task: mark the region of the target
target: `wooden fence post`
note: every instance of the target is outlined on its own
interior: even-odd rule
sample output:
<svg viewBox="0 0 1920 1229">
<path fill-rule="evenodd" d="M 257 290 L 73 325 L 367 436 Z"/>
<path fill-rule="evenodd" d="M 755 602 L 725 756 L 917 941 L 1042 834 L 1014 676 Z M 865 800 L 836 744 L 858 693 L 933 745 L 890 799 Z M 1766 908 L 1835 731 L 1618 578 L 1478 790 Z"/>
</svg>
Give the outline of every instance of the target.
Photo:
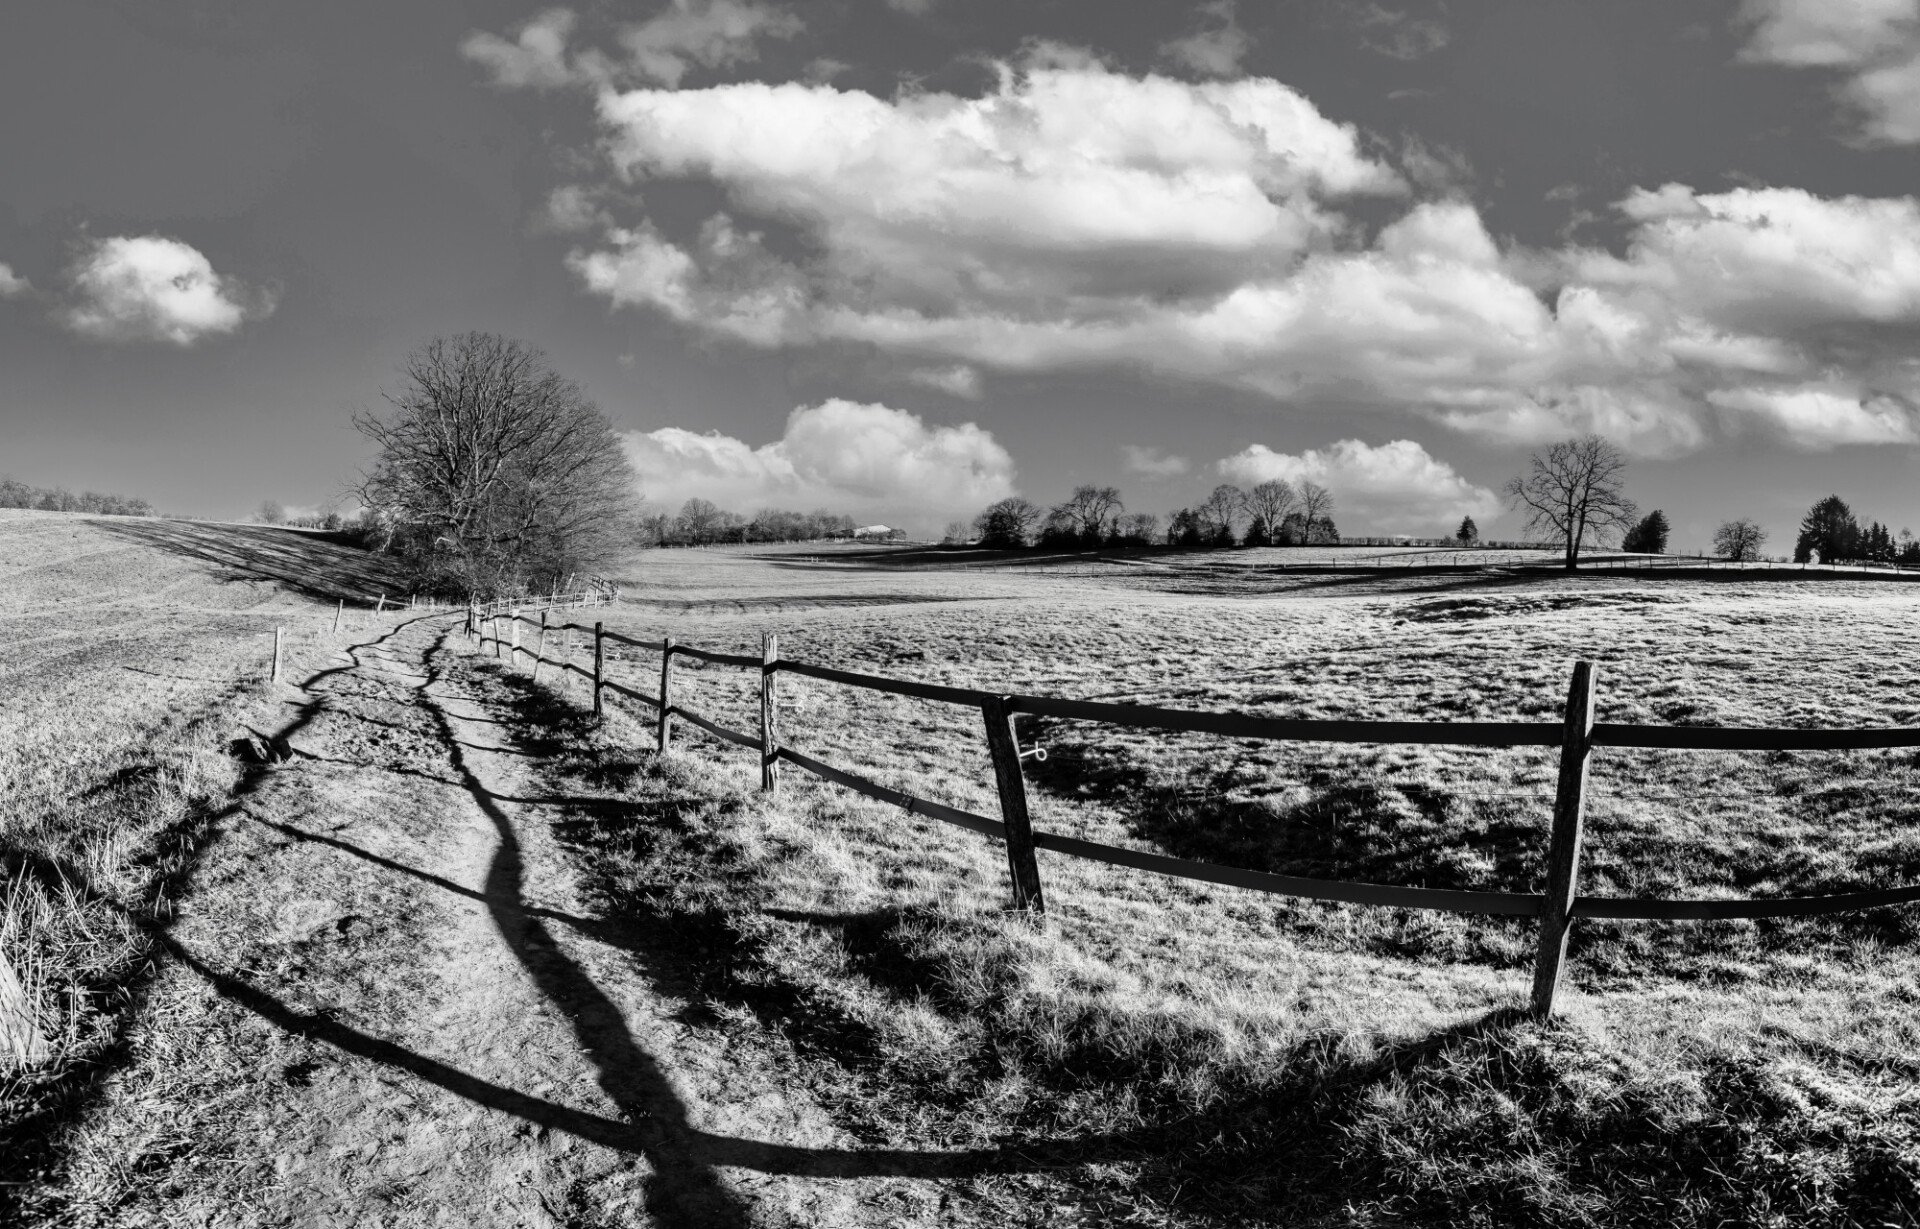
<svg viewBox="0 0 1920 1229">
<path fill-rule="evenodd" d="M 36 1006 L 28 990 L 4 956 L 0 954 L 0 1067 L 12 1064 L 26 1065 L 42 1062 L 48 1057 L 49 1047 L 37 1020 Z"/>
<path fill-rule="evenodd" d="M 1015 906 L 1039 920 L 1045 912 L 1017 739 L 1006 697 L 990 697 L 982 705 L 987 738 L 998 787 Z"/>
<path fill-rule="evenodd" d="M 532 681 L 537 683 L 544 656 L 548 632 L 548 611 L 543 609 L 541 613 L 541 623 L 532 671 Z"/>
<path fill-rule="evenodd" d="M 336 635 L 339 631 L 340 623 L 344 608 L 344 600 L 340 598 L 337 602 L 336 615 L 332 630 Z"/>
<path fill-rule="evenodd" d="M 1548 871 L 1532 997 L 1532 1011 L 1539 1017 L 1550 1016 L 1564 964 L 1571 924 L 1570 912 L 1576 897 L 1584 817 L 1585 795 L 1594 719 L 1593 704 L 1595 680 L 1592 662 L 1575 662 L 1564 718 L 1563 740 L 1552 827 Z"/>
<path fill-rule="evenodd" d="M 384 592 L 379 595 L 375 613 L 376 617 L 384 612 Z"/>
<path fill-rule="evenodd" d="M 280 680 L 281 666 L 283 627 L 276 626 L 274 633 L 274 640 L 270 681 L 276 683 Z"/>
<path fill-rule="evenodd" d="M 674 641 L 670 635 L 664 638 L 661 670 L 660 701 L 657 729 L 657 752 L 664 753 L 669 749 L 672 731 L 672 668 Z"/>
<path fill-rule="evenodd" d="M 492 630 L 493 650 L 495 658 L 499 659 L 502 655 L 502 643 L 500 621 L 500 616 L 495 614 L 490 621 Z"/>
<path fill-rule="evenodd" d="M 762 748 L 761 787 L 764 792 L 773 792 L 777 790 L 778 778 L 776 704 L 778 644 L 777 633 L 767 632 L 763 634 L 762 669 L 760 696 L 760 721 Z"/>
<path fill-rule="evenodd" d="M 592 702 L 593 712 L 596 720 L 603 718 L 602 686 L 604 674 L 604 650 L 603 623 L 597 621 L 594 628 L 594 656 Z"/>
<path fill-rule="evenodd" d="M 517 608 L 508 613 L 510 643 L 507 661 L 510 669 L 517 666 L 517 658 L 520 651 L 520 616 Z"/>
</svg>

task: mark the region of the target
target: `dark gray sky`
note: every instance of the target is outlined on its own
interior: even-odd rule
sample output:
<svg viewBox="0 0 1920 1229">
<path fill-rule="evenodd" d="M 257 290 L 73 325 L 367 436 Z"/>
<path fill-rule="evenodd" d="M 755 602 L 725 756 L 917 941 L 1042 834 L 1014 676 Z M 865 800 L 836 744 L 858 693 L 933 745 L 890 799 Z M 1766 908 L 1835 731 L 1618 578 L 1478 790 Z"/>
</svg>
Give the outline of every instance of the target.
<svg viewBox="0 0 1920 1229">
<path fill-rule="evenodd" d="M 934 527 L 1011 490 L 1051 503 L 1077 481 L 1115 481 L 1136 508 L 1166 512 L 1226 478 L 1313 477 L 1335 488 L 1345 531 L 1447 532 L 1468 511 L 1494 532 L 1516 530 L 1491 495 L 1541 441 L 1599 429 L 1634 453 L 1633 494 L 1670 514 L 1679 546 L 1703 544 L 1722 518 L 1755 515 L 1781 540 L 1809 502 L 1837 490 L 1864 516 L 1919 527 L 1920 269 L 1920 2 L 1322 4 L 1168 6 L 903 0 L 792 5 L 736 0 L 546 8 L 501 3 L 279 3 L 274 0 L 75 0 L 9 16 L 0 64 L 0 471 L 27 481 L 143 493 L 172 511 L 238 516 L 268 497 L 311 508 L 336 495 L 364 454 L 350 415 L 377 402 L 405 351 L 436 334 L 488 328 L 538 343 L 627 430 L 650 497 L 668 506 L 701 492 L 730 507 L 822 505 Z"/>
</svg>

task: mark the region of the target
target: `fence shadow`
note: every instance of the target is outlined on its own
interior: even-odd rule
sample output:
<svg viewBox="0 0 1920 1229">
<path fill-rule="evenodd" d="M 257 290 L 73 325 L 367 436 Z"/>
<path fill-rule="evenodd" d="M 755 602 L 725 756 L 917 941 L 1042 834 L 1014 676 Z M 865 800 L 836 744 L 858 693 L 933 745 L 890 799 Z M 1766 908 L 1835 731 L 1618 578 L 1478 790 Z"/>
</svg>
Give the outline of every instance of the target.
<svg viewBox="0 0 1920 1229">
<path fill-rule="evenodd" d="M 380 556 L 344 541 L 341 537 L 279 527 L 162 520 L 98 520 L 99 529 L 169 552 L 214 564 L 223 569 L 225 580 L 266 580 L 319 599 L 367 605 L 384 593 L 390 601 L 406 592 L 408 582 L 396 566 Z"/>
</svg>

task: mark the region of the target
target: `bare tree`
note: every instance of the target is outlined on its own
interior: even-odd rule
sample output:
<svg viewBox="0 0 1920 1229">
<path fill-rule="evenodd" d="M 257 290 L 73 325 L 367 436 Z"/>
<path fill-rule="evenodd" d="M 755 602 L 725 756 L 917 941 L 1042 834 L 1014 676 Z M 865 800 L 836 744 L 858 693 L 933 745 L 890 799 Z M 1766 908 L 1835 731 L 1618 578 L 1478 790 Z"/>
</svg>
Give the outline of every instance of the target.
<svg viewBox="0 0 1920 1229">
<path fill-rule="evenodd" d="M 1598 435 L 1592 434 L 1552 445 L 1532 458 L 1529 474 L 1510 480 L 1504 494 L 1516 509 L 1529 511 L 1528 530 L 1548 533 L 1563 544 L 1566 570 L 1575 570 L 1581 546 L 1602 543 L 1631 524 L 1637 509 L 1622 491 L 1627 460 L 1618 448 Z"/>
<path fill-rule="evenodd" d="M 1247 494 L 1233 484 L 1220 484 L 1214 488 L 1206 500 L 1194 509 L 1202 525 L 1201 533 L 1210 545 L 1230 545 L 1233 539 L 1234 525 L 1247 507 Z"/>
<path fill-rule="evenodd" d="M 1722 524 L 1715 533 L 1714 548 L 1716 553 L 1727 559 L 1739 562 L 1756 561 L 1767 536 L 1764 530 L 1752 519 L 1740 518 Z"/>
<path fill-rule="evenodd" d="M 262 502 L 256 514 L 257 519 L 263 523 L 270 525 L 282 525 L 288 520 L 288 515 L 283 505 L 277 500 L 269 499 Z"/>
<path fill-rule="evenodd" d="M 726 514 L 710 501 L 694 496 L 684 503 L 678 518 L 680 528 L 692 543 L 698 545 L 714 541 Z"/>
<path fill-rule="evenodd" d="M 1083 541 L 1097 541 L 1109 535 L 1111 518 L 1125 510 L 1117 487 L 1085 485 L 1076 487 L 1068 499 L 1052 511 L 1063 519 Z"/>
<path fill-rule="evenodd" d="M 1303 480 L 1298 486 L 1299 510 L 1310 531 L 1318 522 L 1329 521 L 1335 508 L 1335 497 L 1329 489 L 1315 482 Z"/>
<path fill-rule="evenodd" d="M 1268 538 L 1278 533 L 1286 518 L 1300 500 L 1292 485 L 1281 479 L 1271 479 L 1257 484 L 1246 493 L 1246 506 L 1250 517 L 1261 524 Z"/>
<path fill-rule="evenodd" d="M 403 365 L 405 384 L 384 413 L 356 415 L 355 426 L 381 448 L 377 459 L 356 488 L 381 545 L 401 553 L 425 583 L 477 594 L 512 593 L 612 559 L 629 546 L 637 504 L 636 479 L 610 423 L 576 383 L 554 372 L 539 349 L 496 335 L 477 332 L 433 340 L 410 354 Z"/>
</svg>

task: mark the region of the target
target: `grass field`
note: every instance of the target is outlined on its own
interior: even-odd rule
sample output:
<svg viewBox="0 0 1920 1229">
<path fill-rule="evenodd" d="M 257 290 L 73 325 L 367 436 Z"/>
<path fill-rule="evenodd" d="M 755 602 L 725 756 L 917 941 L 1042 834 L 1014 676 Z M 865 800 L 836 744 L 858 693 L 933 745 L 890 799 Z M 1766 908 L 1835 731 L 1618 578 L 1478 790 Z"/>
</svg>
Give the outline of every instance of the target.
<svg viewBox="0 0 1920 1229">
<path fill-rule="evenodd" d="M 666 830 L 586 833 L 596 851 L 627 849 L 623 869 L 603 863 L 604 889 L 637 906 L 707 919 L 739 954 L 716 975 L 715 1000 L 750 1011 L 772 982 L 805 999 L 794 1039 L 860 1091 L 848 1101 L 880 1134 L 1056 1141 L 1113 1207 L 1362 1224 L 1411 1217 L 1463 1223 L 1884 1223 L 1919 1215 L 1912 909 L 1750 923 L 1580 923 L 1573 944 L 1568 1019 L 1549 1028 L 1520 1019 L 1535 933 L 1526 921 L 1292 902 L 1041 855 L 1052 923 L 1042 936 L 1007 918 L 1004 857 L 974 835 L 917 820 L 789 771 L 787 793 L 769 806 L 751 792 L 743 753 L 687 731 L 684 752 L 655 763 L 634 724 L 606 744 L 584 742 L 568 787 L 639 790 L 676 819 Z M 851 573 L 769 554 L 666 552 L 636 563 L 610 628 L 749 652 L 763 628 L 780 632 L 784 657 L 964 686 L 1286 716 L 1555 721 L 1574 659 L 1598 662 L 1600 721 L 1823 727 L 1920 723 L 1920 669 L 1910 652 L 1920 590 L 1841 582 L 1439 577 L 1217 597 L 1044 576 Z M 1050 759 L 1028 768 L 1037 827 L 1277 872 L 1474 889 L 1538 890 L 1555 768 L 1553 751 L 1260 744 L 1022 719 Z M 1755 896 L 1839 893 L 1920 879 L 1912 753 L 1772 754 L 1602 751 L 1595 756 L 1583 890 L 1597 894 Z M 789 679 L 807 705 L 785 718 L 785 741 L 841 766 L 983 814 L 997 813 L 976 713 Z M 738 729 L 755 729 L 750 676 L 679 663 L 677 700 Z M 638 654 L 626 679 L 652 690 L 658 659 Z"/>
<path fill-rule="evenodd" d="M 1900 1224 L 1920 1218 L 1920 997 L 1913 907 L 1748 923 L 1578 922 L 1561 1020 L 1524 1016 L 1535 934 L 1528 920 L 1313 904 L 1039 854 L 1050 918 L 1043 929 L 1010 912 L 1005 854 L 986 839 L 858 797 L 787 767 L 778 797 L 760 795 L 752 755 L 681 725 L 673 753 L 652 754 L 650 713 L 617 698 L 604 728 L 589 721 L 577 678 L 462 658 L 513 699 L 512 726 L 594 916 L 667 936 L 688 958 L 688 1028 L 785 1055 L 776 1065 L 869 1147 L 940 1160 L 955 1182 L 1042 1223 L 1355 1225 Z M 757 655 L 762 632 L 778 631 L 784 658 L 974 688 L 1294 717 L 1557 721 L 1574 660 L 1597 662 L 1600 721 L 1836 728 L 1920 724 L 1920 667 L 1911 650 L 1920 588 L 1821 577 L 1522 577 L 1494 568 L 1403 575 L 1257 571 L 1220 580 L 1217 556 L 983 570 L 896 567 L 866 551 L 803 548 L 645 552 L 617 571 L 621 602 L 587 615 L 626 635 Z M 224 744 L 270 696 L 258 684 L 271 625 L 290 620 L 310 669 L 329 651 L 316 597 L 380 585 L 376 564 L 317 543 L 172 527 L 134 542 L 115 522 L 46 517 L 0 522 L 11 657 L 0 733 L 0 835 L 9 862 L 3 949 L 36 985 L 57 1060 L 5 1088 L 10 1141 L 48 1120 L 111 1052 L 149 955 L 137 921 L 167 916 L 206 809 L 245 785 Z M 1466 889 L 1539 890 L 1556 766 L 1555 751 L 1265 743 L 1021 717 L 1035 826 L 1118 845 L 1285 873 Z M 1826 894 L 1920 881 L 1920 758 L 1909 752 L 1755 754 L 1600 750 L 1593 760 L 1583 892 L 1723 897 Z M 782 741 L 879 782 L 990 816 L 999 813 L 977 712 L 787 677 Z M 757 729 L 757 673 L 678 660 L 675 701 L 741 731 Z M 609 676 L 646 692 L 658 687 L 657 655 L 612 649 Z M 109 902 L 61 894 L 61 868 L 111 889 Z M 584 638 L 561 634 L 549 652 L 585 662 Z"/>
<path fill-rule="evenodd" d="M 8 645 L 0 674 L 0 946 L 37 1011 L 43 1061 L 30 1069 L 0 1071 L 0 1144 L 23 1153 L 110 1062 L 153 956 L 148 926 L 173 915 L 204 831 L 205 813 L 235 790 L 241 774 L 227 747 L 271 702 L 266 682 L 275 625 L 288 626 L 287 664 L 317 655 L 329 628 L 315 602 L 285 592 L 268 551 L 210 559 L 207 546 L 232 541 L 189 526 L 130 519 L 0 510 L 0 623 Z M 328 551 L 290 538 L 309 578 L 329 577 Z"/>
</svg>

